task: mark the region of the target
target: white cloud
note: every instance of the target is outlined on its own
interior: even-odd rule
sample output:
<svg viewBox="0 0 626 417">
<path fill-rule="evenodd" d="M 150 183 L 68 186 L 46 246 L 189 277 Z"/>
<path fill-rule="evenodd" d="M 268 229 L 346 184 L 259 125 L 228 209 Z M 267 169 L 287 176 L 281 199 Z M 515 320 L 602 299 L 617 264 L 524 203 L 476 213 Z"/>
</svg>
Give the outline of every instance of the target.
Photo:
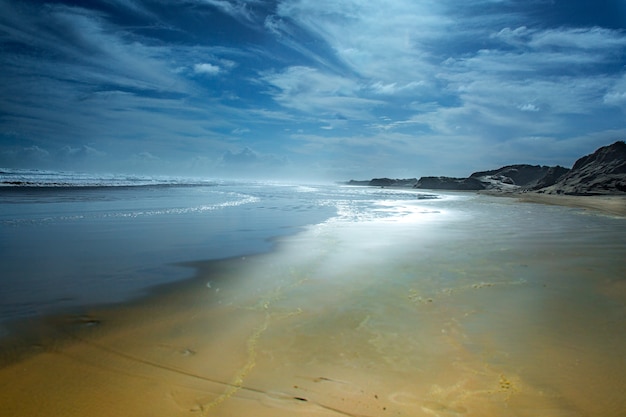
<svg viewBox="0 0 626 417">
<path fill-rule="evenodd" d="M 528 42 L 531 33 L 526 26 L 521 26 L 514 29 L 507 27 L 502 29 L 497 33 L 491 35 L 491 38 L 498 39 L 504 42 L 512 45 L 519 46 L 524 44 Z"/>
<path fill-rule="evenodd" d="M 6 148 L 0 148 L 0 165 L 11 167 L 44 167 L 48 166 L 48 163 L 53 160 L 51 153 L 47 150 L 37 145 L 23 147 L 13 146 Z"/>
<path fill-rule="evenodd" d="M 22 150 L 25 154 L 32 158 L 39 159 L 46 159 L 50 156 L 50 152 L 36 145 L 32 145 L 32 146 L 27 147 Z"/>
<path fill-rule="evenodd" d="M 106 153 L 88 145 L 82 145 L 78 147 L 73 147 L 69 145 L 61 147 L 60 154 L 62 157 L 81 158 L 98 157 L 102 157 L 106 156 Z"/>
<path fill-rule="evenodd" d="M 541 31 L 534 31 L 531 39 L 529 45 L 536 48 L 551 48 L 555 47 L 571 49 L 600 50 L 611 50 L 617 48 L 622 48 L 626 46 L 626 36 L 623 32 L 604 28 L 594 27 L 592 28 L 569 28 L 553 29 Z"/>
<path fill-rule="evenodd" d="M 381 155 L 436 154 L 436 146 L 472 150 L 468 144 L 484 147 L 505 141 L 523 146 L 549 139 L 555 150 L 563 137 L 607 130 L 620 124 L 612 117 L 626 108 L 626 83 L 623 78 L 623 58 L 626 47 L 626 32 L 596 27 L 545 28 L 498 4 L 499 0 L 464 2 L 449 0 L 279 0 L 269 16 L 263 15 L 275 6 L 264 0 L 185 0 L 173 15 L 159 17 L 157 8 L 142 7 L 142 1 L 104 0 L 124 7 L 129 16 L 154 14 L 160 26 L 140 29 L 118 26 L 112 15 L 87 9 L 103 4 L 75 7 L 63 6 L 58 2 L 37 6 L 0 0 L 0 24 L 9 54 L 0 55 L 4 83 L 0 84 L 6 131 L 19 129 L 25 144 L 38 143 L 34 138 L 46 137 L 48 149 L 58 149 L 69 142 L 68 155 L 90 152 L 77 143 L 91 143 L 137 158 L 136 149 L 150 149 L 143 159 L 160 154 L 164 161 L 179 152 L 185 160 L 200 152 L 214 162 L 224 153 L 223 161 L 264 160 L 253 141 L 274 138 L 281 148 L 291 146 L 293 152 L 334 151 L 347 156 L 353 146 L 362 150 L 366 162 L 383 164 Z M 257 39 L 228 38 L 235 28 L 211 37 L 212 27 L 195 32 L 192 26 L 177 25 L 176 19 L 190 18 L 189 10 L 202 10 L 195 18 L 230 16 L 247 26 L 243 31 L 266 30 Z M 223 153 L 233 143 L 251 146 L 239 152 Z M 150 138 L 150 146 L 135 146 L 143 138 Z M 209 77 L 220 77 L 219 86 L 206 81 Z M 30 154 L 46 156 L 33 147 Z M 167 44 L 175 32 L 177 43 Z M 238 24 L 226 17 L 229 26 Z M 194 39 L 185 46 L 182 39 Z"/>
<path fill-rule="evenodd" d="M 136 154 L 136 158 L 139 160 L 150 161 L 158 161 L 161 159 L 160 158 L 147 151 L 143 151 Z"/>
<path fill-rule="evenodd" d="M 273 34 L 277 36 L 281 37 L 286 30 L 285 26 L 283 23 L 282 19 L 275 15 L 268 15 L 265 19 L 264 23 L 264 27 Z"/>
<path fill-rule="evenodd" d="M 254 150 L 249 147 L 245 147 L 237 151 L 228 150 L 223 153 L 217 164 L 218 168 L 229 173 L 236 173 L 240 175 L 245 175 L 249 169 L 258 170 L 268 173 L 280 171 L 289 165 L 289 160 L 285 157 L 272 154 L 262 153 Z"/>
<path fill-rule="evenodd" d="M 384 84 L 396 82 L 406 84 L 414 80 L 414 76 L 430 66 L 429 61 L 430 55 L 426 44 L 444 31 L 444 27 L 448 20 L 443 14 L 441 3 L 433 0 L 416 2 L 407 0 L 388 2 L 360 0 L 335 1 L 329 0 L 313 1 L 301 0 L 282 1 L 276 10 L 279 17 L 289 19 L 327 43 L 341 61 L 353 71 L 365 78 L 378 80 Z"/>
<path fill-rule="evenodd" d="M 13 41 L 44 52 L 40 55 L 21 54 L 10 62 L 10 67 L 23 76 L 45 74 L 46 79 L 54 78 L 67 81 L 74 81 L 82 85 L 105 83 L 140 89 L 162 91 L 166 85 L 169 91 L 185 91 L 187 86 L 161 57 L 162 49 L 158 47 L 147 46 L 138 41 L 127 38 L 126 33 L 117 30 L 109 24 L 101 13 L 82 8 L 48 4 L 42 7 L 18 7 L 1 2 L 4 16 L 0 16 L 0 25 L 7 30 Z"/>
<path fill-rule="evenodd" d="M 211 76 L 213 76 L 218 75 L 221 71 L 221 70 L 219 66 L 208 63 L 202 63 L 198 64 L 195 64 L 193 68 L 195 73 L 200 74 Z"/>
<path fill-rule="evenodd" d="M 368 119 L 370 115 L 370 110 L 381 102 L 374 100 L 360 97 L 362 86 L 353 79 L 331 74 L 324 73 L 314 68 L 298 66 L 289 68 L 282 72 L 266 74 L 261 78 L 275 89 L 271 93 L 277 102 L 286 107 L 308 113 L 311 117 L 331 116 L 340 118 L 359 119 Z"/>
<path fill-rule="evenodd" d="M 604 97 L 604 102 L 607 104 L 611 105 L 626 106 L 626 91 L 614 91 L 607 93 Z"/>
<path fill-rule="evenodd" d="M 603 100 L 605 104 L 610 105 L 624 107 L 626 110 L 626 74 L 619 79 L 618 78 L 608 90 L 606 94 L 604 95 Z"/>
<path fill-rule="evenodd" d="M 222 12 L 229 15 L 238 20 L 242 21 L 251 22 L 254 20 L 255 16 L 249 5 L 260 4 L 261 0 L 195 0 L 201 3 L 208 4 L 218 9 Z"/>
<path fill-rule="evenodd" d="M 522 105 L 519 105 L 518 107 L 519 109 L 524 112 L 537 112 L 541 109 L 535 105 L 531 103 L 526 103 Z"/>
<path fill-rule="evenodd" d="M 289 0 L 279 3 L 276 16 L 266 20 L 266 27 L 273 33 L 286 34 L 287 21 L 294 22 L 326 43 L 345 66 L 346 77 L 326 74 L 317 69 L 299 67 L 263 76 L 265 81 L 277 88 L 272 97 L 286 107 L 320 115 L 345 114 L 348 108 L 371 129 L 387 132 L 412 129 L 419 136 L 435 133 L 443 140 L 478 137 L 494 142 L 516 137 L 535 137 L 572 135 L 581 129 L 596 129 L 581 117 L 599 113 L 604 105 L 621 103 L 624 89 L 612 87 L 613 81 L 604 71 L 605 66 L 617 64 L 626 46 L 626 33 L 600 28 L 564 28 L 540 29 L 506 24 L 521 20 L 514 14 L 500 14 L 492 8 L 491 14 L 464 15 L 468 8 L 453 9 L 454 3 L 443 1 L 420 2 L 399 0 L 392 3 L 366 0 L 330 1 Z M 377 119 L 382 111 L 392 115 L 391 121 Z M 594 125 L 603 126 L 602 116 L 592 120 Z M 337 129 L 333 123 L 327 123 L 322 129 Z"/>
<path fill-rule="evenodd" d="M 370 85 L 369 88 L 374 94 L 387 95 L 394 95 L 404 93 L 413 93 L 417 89 L 426 85 L 425 81 L 413 81 L 406 84 L 399 85 L 397 82 L 385 83 L 379 81 Z"/>
<path fill-rule="evenodd" d="M 541 49 L 559 48 L 585 50 L 609 50 L 626 46 L 626 35 L 620 31 L 600 27 L 582 28 L 529 29 L 525 25 L 514 29 L 508 27 L 501 30 L 497 33 L 491 35 L 492 38 L 500 40 L 510 45 L 528 47 L 536 50 Z"/>
<path fill-rule="evenodd" d="M 589 129 L 589 121 L 583 118 L 602 110 L 603 93 L 611 83 L 605 78 L 591 79 L 570 77 L 512 80 L 504 74 L 498 75 L 481 73 L 481 71 L 466 71 L 449 78 L 449 86 L 458 92 L 459 103 L 455 106 L 441 106 L 414 116 L 412 120 L 428 125 L 432 131 L 444 136 L 463 134 L 468 135 L 478 135 L 495 142 L 518 136 L 559 135 L 577 134 L 582 129 Z M 601 125 L 605 122 L 599 117 L 595 122 Z"/>
</svg>

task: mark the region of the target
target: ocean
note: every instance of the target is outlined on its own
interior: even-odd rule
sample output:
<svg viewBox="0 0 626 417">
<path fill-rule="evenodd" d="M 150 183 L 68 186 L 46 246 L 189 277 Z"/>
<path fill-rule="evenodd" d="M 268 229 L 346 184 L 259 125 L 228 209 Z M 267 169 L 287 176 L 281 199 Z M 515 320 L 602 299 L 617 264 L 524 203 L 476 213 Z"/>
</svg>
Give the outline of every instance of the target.
<svg viewBox="0 0 626 417">
<path fill-rule="evenodd" d="M 41 380 L 68 369 L 98 383 L 91 387 L 68 382 L 54 411 L 80 416 L 68 403 L 97 391 L 106 403 L 121 403 L 119 410 L 106 409 L 120 415 L 314 415 L 557 416 L 618 415 L 626 409 L 626 320 L 626 219 L 568 207 L 521 203 L 514 199 L 467 193 L 322 184 L 293 184 L 190 179 L 76 175 L 52 172 L 3 170 L 0 184 L 0 336 L 9 337 L 33 319 L 63 315 L 90 326 L 69 331 L 76 343 L 45 349 L 64 354 L 34 367 Z M 44 354 L 24 359 L 12 350 L 15 359 L 0 369 L 0 381 L 8 391 L 0 399 L 18 415 L 31 410 L 25 395 L 54 395 L 53 381 L 38 388 L 16 382 L 14 362 L 44 359 Z M 118 387 L 146 393 L 144 400 L 120 393 Z"/>
</svg>

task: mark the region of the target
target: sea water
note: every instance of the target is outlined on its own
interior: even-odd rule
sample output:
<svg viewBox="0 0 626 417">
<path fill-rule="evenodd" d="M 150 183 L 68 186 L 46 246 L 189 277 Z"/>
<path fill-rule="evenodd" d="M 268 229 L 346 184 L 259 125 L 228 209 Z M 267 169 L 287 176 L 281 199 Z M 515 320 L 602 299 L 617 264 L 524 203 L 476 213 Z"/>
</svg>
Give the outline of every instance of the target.
<svg viewBox="0 0 626 417">
<path fill-rule="evenodd" d="M 42 187 L 0 189 L 0 213 L 2 270 L 0 299 L 3 317 L 21 317 L 63 310 L 73 306 L 130 299 L 155 285 L 195 277 L 182 305 L 177 297 L 162 294 L 154 306 L 127 314 L 111 339 L 102 334 L 79 350 L 63 356 L 70 366 L 92 362 L 104 352 L 113 357 L 96 365 L 117 374 L 116 386 L 145 394 L 165 392 L 172 402 L 137 402 L 142 411 L 154 405 L 166 415 L 263 415 L 570 416 L 619 416 L 626 407 L 626 351 L 626 220 L 573 208 L 522 203 L 512 199 L 473 194 L 329 185 L 299 185 L 215 182 L 208 184 L 143 184 L 138 187 Z M 107 397 L 108 385 L 99 385 L 98 394 L 114 405 L 116 396 Z M 73 388 L 87 397 L 90 391 L 83 385 Z M 123 364 L 134 358 L 132 372 Z"/>
<path fill-rule="evenodd" d="M 176 265 L 183 262 L 233 257 L 268 251 L 272 245 L 271 239 L 286 234 L 294 233 L 302 226 L 323 221 L 336 214 L 333 206 L 315 198 L 303 187 L 261 184 L 223 183 L 193 184 L 149 184 L 131 185 L 106 182 L 97 185 L 73 183 L 58 186 L 0 187 L 0 316 L 2 320 L 52 313 L 67 307 L 91 304 L 116 302 L 136 297 L 151 287 L 190 276 L 194 271 Z"/>
</svg>

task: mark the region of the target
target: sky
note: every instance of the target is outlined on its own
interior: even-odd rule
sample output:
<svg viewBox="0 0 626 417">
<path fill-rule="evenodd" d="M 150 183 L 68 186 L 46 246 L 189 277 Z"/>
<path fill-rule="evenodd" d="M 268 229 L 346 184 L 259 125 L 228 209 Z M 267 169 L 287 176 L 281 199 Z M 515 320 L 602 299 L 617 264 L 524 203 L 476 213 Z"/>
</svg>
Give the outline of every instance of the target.
<svg viewBox="0 0 626 417">
<path fill-rule="evenodd" d="M 432 175 L 460 176 L 515 163 L 571 166 L 577 158 L 626 137 L 626 0 L 67 0 L 0 0 L 0 167 L 237 178 L 349 180 L 379 177 L 408 178 Z"/>
</svg>

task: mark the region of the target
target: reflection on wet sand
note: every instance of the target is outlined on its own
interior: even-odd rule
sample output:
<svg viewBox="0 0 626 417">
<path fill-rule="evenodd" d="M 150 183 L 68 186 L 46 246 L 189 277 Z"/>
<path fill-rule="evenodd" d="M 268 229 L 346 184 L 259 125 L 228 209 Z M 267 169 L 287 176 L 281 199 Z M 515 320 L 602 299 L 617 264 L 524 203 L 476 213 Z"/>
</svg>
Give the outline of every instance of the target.
<svg viewBox="0 0 626 417">
<path fill-rule="evenodd" d="M 524 240 L 523 236 L 499 245 L 477 243 L 472 235 L 459 232 L 429 234 L 429 226 L 420 226 L 420 236 L 407 232 L 406 225 L 363 225 L 357 227 L 324 225 L 287 239 L 275 253 L 198 265 L 196 280 L 170 287 L 143 301 L 73 319 L 54 327 L 64 335 L 40 343 L 38 353 L 0 368 L 0 400 L 4 415 L 128 416 L 442 416 L 618 416 L 626 407 L 624 304 L 623 280 L 616 272 L 624 269 L 623 244 L 605 244 L 595 253 L 587 241 L 555 246 L 545 242 Z"/>
</svg>

